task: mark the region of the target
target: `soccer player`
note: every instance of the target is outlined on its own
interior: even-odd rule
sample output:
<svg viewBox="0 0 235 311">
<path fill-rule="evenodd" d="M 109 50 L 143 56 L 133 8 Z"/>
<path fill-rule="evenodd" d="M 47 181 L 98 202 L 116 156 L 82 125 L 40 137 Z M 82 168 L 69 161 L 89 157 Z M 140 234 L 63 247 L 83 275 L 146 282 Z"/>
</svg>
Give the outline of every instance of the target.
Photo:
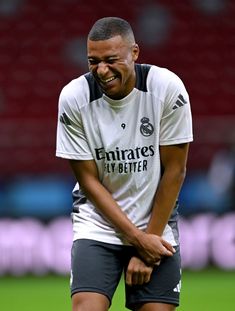
<svg viewBox="0 0 235 311">
<path fill-rule="evenodd" d="M 177 198 L 185 176 L 188 146 L 192 138 L 192 121 L 188 94 L 180 78 L 169 70 L 154 65 L 138 64 L 139 47 L 136 43 L 132 29 L 128 22 L 118 17 L 105 17 L 95 22 L 88 35 L 87 48 L 89 72 L 73 80 L 63 88 L 59 100 L 59 106 L 56 155 L 69 160 L 72 169 L 78 181 L 73 191 L 73 226 L 74 236 L 72 250 L 71 290 L 73 311 L 106 311 L 111 304 L 112 298 L 124 270 L 126 289 L 126 308 L 137 311 L 173 311 L 179 303 L 180 281 L 181 279 L 179 241 L 177 226 Z"/>
</svg>

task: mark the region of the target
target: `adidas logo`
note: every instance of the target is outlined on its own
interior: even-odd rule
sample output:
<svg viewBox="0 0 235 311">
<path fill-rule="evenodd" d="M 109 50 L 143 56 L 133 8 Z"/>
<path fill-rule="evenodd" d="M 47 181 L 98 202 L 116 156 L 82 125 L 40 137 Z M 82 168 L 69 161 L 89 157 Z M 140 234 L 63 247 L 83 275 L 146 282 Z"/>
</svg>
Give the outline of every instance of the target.
<svg viewBox="0 0 235 311">
<path fill-rule="evenodd" d="M 60 117 L 60 122 L 66 125 L 71 125 L 71 122 L 69 118 L 66 114 L 67 113 L 63 113 Z"/>
<path fill-rule="evenodd" d="M 174 292 L 178 292 L 179 293 L 181 289 L 181 280 L 173 290 Z"/>
<path fill-rule="evenodd" d="M 181 94 L 178 96 L 178 97 L 176 102 L 172 109 L 174 110 L 178 108 L 183 106 L 183 105 L 187 104 L 187 102 Z"/>
</svg>

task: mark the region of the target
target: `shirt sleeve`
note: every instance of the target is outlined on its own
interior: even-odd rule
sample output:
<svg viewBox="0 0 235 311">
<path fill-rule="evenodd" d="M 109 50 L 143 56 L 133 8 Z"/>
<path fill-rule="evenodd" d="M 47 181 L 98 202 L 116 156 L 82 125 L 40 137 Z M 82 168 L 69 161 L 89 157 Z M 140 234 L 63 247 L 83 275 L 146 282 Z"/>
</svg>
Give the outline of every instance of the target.
<svg viewBox="0 0 235 311">
<path fill-rule="evenodd" d="M 169 145 L 189 142 L 193 140 L 192 123 L 192 118 L 190 104 L 189 96 L 181 79 L 175 74 L 171 73 L 166 91 L 165 97 L 164 99 L 162 115 L 160 127 L 160 145 Z"/>
<path fill-rule="evenodd" d="M 89 160 L 93 158 L 86 136 L 83 125 L 81 116 L 80 109 L 78 102 L 85 100 L 80 96 L 79 98 L 79 85 L 74 86 L 75 82 L 70 85 L 67 85 L 61 92 L 59 99 L 58 117 L 57 124 L 56 149 L 56 156 L 67 159 L 82 160 Z M 84 93 L 84 87 L 83 90 Z"/>
</svg>

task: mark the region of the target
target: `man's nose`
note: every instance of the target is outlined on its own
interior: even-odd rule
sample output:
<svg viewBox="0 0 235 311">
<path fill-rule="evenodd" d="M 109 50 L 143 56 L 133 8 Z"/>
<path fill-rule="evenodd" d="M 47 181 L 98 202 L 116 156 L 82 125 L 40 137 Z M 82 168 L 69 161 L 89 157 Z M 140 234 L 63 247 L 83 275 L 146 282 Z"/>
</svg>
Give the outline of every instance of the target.
<svg viewBox="0 0 235 311">
<path fill-rule="evenodd" d="M 104 76 L 108 71 L 109 70 L 108 67 L 107 63 L 103 61 L 102 61 L 100 62 L 99 62 L 97 70 L 97 74 L 100 76 Z"/>
</svg>

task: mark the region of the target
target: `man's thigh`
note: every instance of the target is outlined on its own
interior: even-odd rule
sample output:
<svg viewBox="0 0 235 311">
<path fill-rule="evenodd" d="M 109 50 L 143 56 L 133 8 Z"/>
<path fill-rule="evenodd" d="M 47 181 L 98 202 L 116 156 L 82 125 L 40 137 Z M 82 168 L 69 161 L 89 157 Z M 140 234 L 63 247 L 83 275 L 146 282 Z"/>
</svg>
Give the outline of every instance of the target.
<svg viewBox="0 0 235 311">
<path fill-rule="evenodd" d="M 113 295 L 118 284 L 123 270 L 123 266 L 121 258 L 122 246 L 116 245 L 85 239 L 75 240 L 72 247 L 71 272 L 71 278 L 70 282 L 71 290 L 71 295 L 80 292 L 91 292 L 105 295 L 109 299 L 110 303 Z"/>
<path fill-rule="evenodd" d="M 176 253 L 171 257 L 166 257 L 162 260 L 160 265 L 155 267 L 154 268 L 149 282 L 142 285 L 126 286 L 126 306 L 132 310 L 149 311 L 155 310 L 159 311 L 174 310 L 175 307 L 179 305 L 179 301 L 181 281 L 181 267 L 179 247 L 176 247 Z M 151 306 L 155 304 L 161 304 L 157 307 L 154 308 Z M 166 305 L 169 305 L 168 309 Z"/>
</svg>

